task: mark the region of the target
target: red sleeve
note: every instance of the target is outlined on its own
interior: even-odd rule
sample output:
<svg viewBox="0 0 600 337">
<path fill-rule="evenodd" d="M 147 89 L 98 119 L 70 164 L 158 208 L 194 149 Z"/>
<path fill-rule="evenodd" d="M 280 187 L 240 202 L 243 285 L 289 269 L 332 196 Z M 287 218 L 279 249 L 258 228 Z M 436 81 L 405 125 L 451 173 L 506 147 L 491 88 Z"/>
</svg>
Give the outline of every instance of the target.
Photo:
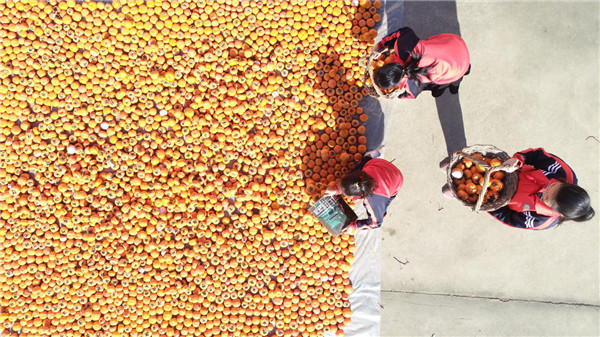
<svg viewBox="0 0 600 337">
<path fill-rule="evenodd" d="M 388 198 L 378 195 L 371 195 L 365 199 L 364 198 L 363 204 L 365 207 L 368 215 L 366 219 L 355 220 L 353 223 L 355 229 L 359 230 L 364 229 L 370 229 L 377 228 L 381 227 L 382 222 L 388 205 L 389 205 Z"/>
<path fill-rule="evenodd" d="M 395 40 L 400 36 L 400 30 L 397 31 L 385 37 L 379 42 L 378 41 L 377 46 L 380 50 L 381 49 L 387 46 L 388 48 L 393 49 L 395 44 Z"/>
<path fill-rule="evenodd" d="M 547 152 L 542 148 L 531 148 L 526 150 L 520 151 L 514 154 L 513 157 L 518 159 L 523 164 L 532 166 L 537 169 L 542 171 L 547 177 L 565 181 L 569 183 L 577 184 L 577 178 L 575 174 L 568 164 L 565 163 L 562 159 L 555 155 Z"/>
<path fill-rule="evenodd" d="M 409 87 L 407 77 L 404 77 L 400 82 L 398 85 L 398 87 L 404 88 L 404 92 L 403 92 L 397 97 L 400 99 L 412 99 L 416 98 L 415 94 L 411 92 L 410 88 Z"/>
</svg>

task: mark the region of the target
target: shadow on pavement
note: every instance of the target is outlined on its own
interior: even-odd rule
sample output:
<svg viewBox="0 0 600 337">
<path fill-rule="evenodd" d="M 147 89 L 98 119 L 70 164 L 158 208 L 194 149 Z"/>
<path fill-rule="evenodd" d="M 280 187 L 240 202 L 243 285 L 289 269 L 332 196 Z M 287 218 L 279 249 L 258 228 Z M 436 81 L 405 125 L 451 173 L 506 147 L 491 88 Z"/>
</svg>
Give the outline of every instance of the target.
<svg viewBox="0 0 600 337">
<path fill-rule="evenodd" d="M 369 115 L 369 119 L 363 124 L 366 128 L 367 141 L 366 145 L 368 151 L 379 149 L 384 142 L 385 128 L 385 115 L 378 99 L 370 96 L 364 96 L 358 105 Z"/>
<path fill-rule="evenodd" d="M 458 21 L 456 5 L 455 1 L 405 1 L 403 9 L 403 21 L 401 25 L 411 27 L 421 39 L 427 39 L 432 36 L 443 33 L 452 33 L 460 36 L 460 26 Z M 453 95 L 447 90 L 444 94 L 436 99 L 436 103 L 438 115 L 446 143 L 448 155 L 455 151 L 462 149 L 466 146 L 466 139 L 462 114 L 462 110 L 460 105 L 459 94 Z M 396 5 L 396 1 L 390 1 L 388 5 L 386 1 L 386 10 L 389 5 L 393 9 Z M 391 26 L 389 32 L 391 32 L 400 27 Z M 420 95 L 430 94 L 427 92 Z"/>
</svg>

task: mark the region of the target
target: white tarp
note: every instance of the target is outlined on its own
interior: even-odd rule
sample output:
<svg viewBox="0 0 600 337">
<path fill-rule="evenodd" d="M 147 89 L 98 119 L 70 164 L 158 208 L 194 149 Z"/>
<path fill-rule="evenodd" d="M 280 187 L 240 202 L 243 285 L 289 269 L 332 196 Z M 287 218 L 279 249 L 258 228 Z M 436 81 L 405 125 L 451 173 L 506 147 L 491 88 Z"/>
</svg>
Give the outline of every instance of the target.
<svg viewBox="0 0 600 337">
<path fill-rule="evenodd" d="M 353 286 L 354 290 L 350 297 L 352 313 L 352 323 L 344 328 L 345 336 L 360 337 L 380 337 L 380 299 L 381 277 L 381 229 L 359 231 L 355 236 L 355 244 L 356 248 L 355 257 L 350 273 L 350 280 Z M 379 100 L 368 97 L 361 101 L 360 105 L 370 115 L 366 125 L 367 129 L 366 135 L 368 140 L 368 150 L 378 149 L 385 144 L 387 131 L 391 121 L 391 115 L 383 112 Z M 377 42 L 388 34 L 402 27 L 402 21 L 404 5 L 404 1 L 383 1 L 383 5 L 379 12 L 383 17 L 377 28 L 378 33 Z"/>
<path fill-rule="evenodd" d="M 381 273 L 381 229 L 359 231 L 355 236 L 356 244 L 355 260 L 350 271 L 350 279 L 354 288 L 354 292 L 350 295 L 350 301 L 352 312 L 352 323 L 345 328 L 344 331 L 346 336 L 359 336 L 380 337 L 380 295 Z"/>
</svg>

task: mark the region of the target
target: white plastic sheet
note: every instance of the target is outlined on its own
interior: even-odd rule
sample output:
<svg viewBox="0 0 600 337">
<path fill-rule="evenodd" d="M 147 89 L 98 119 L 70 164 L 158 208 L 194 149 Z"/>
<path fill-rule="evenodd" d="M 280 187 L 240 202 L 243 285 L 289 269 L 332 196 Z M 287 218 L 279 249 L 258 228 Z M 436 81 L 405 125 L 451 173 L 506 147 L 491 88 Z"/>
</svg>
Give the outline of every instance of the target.
<svg viewBox="0 0 600 337">
<path fill-rule="evenodd" d="M 352 313 L 352 321 L 344 330 L 345 336 L 358 337 L 380 337 L 380 299 L 381 277 L 381 229 L 359 231 L 355 236 L 355 243 L 356 249 L 355 258 L 350 271 L 350 280 L 353 286 L 354 290 L 350 297 Z M 365 98 L 360 104 L 370 116 L 367 125 L 368 150 L 377 149 L 384 145 L 392 117 L 382 111 L 380 102 L 373 98 Z M 404 5 L 404 1 L 383 1 L 383 5 L 379 12 L 383 17 L 377 28 L 378 33 L 377 42 L 388 34 L 402 27 Z M 355 209 L 360 218 L 360 210 Z"/>
<path fill-rule="evenodd" d="M 381 273 L 381 229 L 359 231 L 355 236 L 356 244 L 355 260 L 350 271 L 350 277 L 354 290 L 350 297 L 350 301 L 352 312 L 352 323 L 344 329 L 346 336 L 357 336 L 380 337 L 380 295 Z"/>
</svg>

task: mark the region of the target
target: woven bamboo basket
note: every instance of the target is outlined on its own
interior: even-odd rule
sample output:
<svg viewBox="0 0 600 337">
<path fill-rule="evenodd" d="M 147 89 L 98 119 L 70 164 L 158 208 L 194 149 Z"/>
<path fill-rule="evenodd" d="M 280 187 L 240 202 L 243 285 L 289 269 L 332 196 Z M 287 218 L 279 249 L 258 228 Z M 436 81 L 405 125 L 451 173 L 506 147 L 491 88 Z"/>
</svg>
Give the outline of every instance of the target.
<svg viewBox="0 0 600 337">
<path fill-rule="evenodd" d="M 447 177 L 447 181 L 456 199 L 460 201 L 466 206 L 477 212 L 482 211 L 491 211 L 499 209 L 509 203 L 516 191 L 518 183 L 518 172 L 507 172 L 510 166 L 502 165 L 491 167 L 485 163 L 471 156 L 476 153 L 480 153 L 487 158 L 498 158 L 503 162 L 510 158 L 508 154 L 492 145 L 485 145 L 478 144 L 466 147 L 461 150 L 453 153 L 448 168 Z M 485 171 L 483 187 L 475 204 L 460 199 L 457 195 L 457 190 L 453 183 L 451 172 L 452 168 L 456 166 L 463 158 L 467 158 L 476 164 L 484 167 Z M 505 171 L 505 176 L 503 181 L 504 187 L 500 192 L 499 197 L 495 200 L 483 204 L 483 198 L 488 186 L 491 174 L 498 171 Z"/>
<path fill-rule="evenodd" d="M 385 49 L 385 48 L 378 51 L 374 50 L 367 58 L 363 58 L 358 62 L 364 69 L 363 81 L 366 92 L 371 96 L 375 97 L 379 97 L 391 99 L 397 98 L 403 92 L 402 89 L 395 89 L 387 90 L 379 88 L 375 83 L 374 76 L 375 71 L 372 66 L 373 61 L 379 59 L 382 55 L 389 56 L 393 50 Z"/>
</svg>

